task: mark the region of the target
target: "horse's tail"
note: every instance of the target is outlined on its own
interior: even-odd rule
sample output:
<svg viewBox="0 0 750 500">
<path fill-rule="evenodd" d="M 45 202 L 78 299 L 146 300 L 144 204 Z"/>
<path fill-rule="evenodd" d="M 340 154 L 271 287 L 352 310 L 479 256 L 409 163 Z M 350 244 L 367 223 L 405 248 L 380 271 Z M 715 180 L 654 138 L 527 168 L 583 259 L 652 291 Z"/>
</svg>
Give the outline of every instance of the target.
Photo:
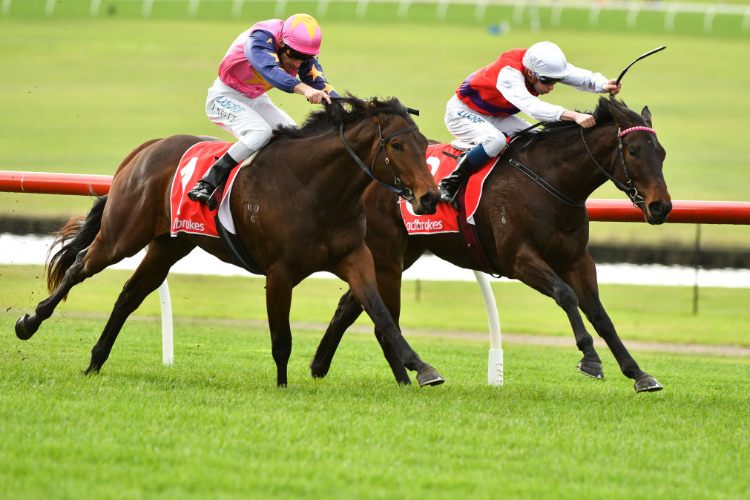
<svg viewBox="0 0 750 500">
<path fill-rule="evenodd" d="M 70 219 L 61 230 L 57 232 L 55 239 L 50 249 L 46 266 L 47 286 L 50 293 L 54 291 L 63 279 L 68 269 L 74 264 L 79 253 L 89 247 L 100 230 L 103 211 L 107 200 L 107 195 L 97 199 L 87 217 L 77 216 Z M 58 245 L 62 246 L 54 255 L 52 251 Z"/>
</svg>

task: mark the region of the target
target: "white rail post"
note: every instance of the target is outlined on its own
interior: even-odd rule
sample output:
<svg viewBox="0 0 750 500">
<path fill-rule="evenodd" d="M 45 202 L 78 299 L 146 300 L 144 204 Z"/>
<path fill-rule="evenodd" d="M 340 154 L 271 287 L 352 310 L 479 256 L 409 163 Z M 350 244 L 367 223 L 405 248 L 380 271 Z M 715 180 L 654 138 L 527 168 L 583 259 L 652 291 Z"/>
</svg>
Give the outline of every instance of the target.
<svg viewBox="0 0 750 500">
<path fill-rule="evenodd" d="M 402 21 L 407 20 L 408 16 L 408 11 L 411 4 L 411 0 L 400 0 L 399 3 L 397 14 L 398 19 Z"/>
<path fill-rule="evenodd" d="M 189 0 L 187 13 L 188 17 L 192 18 L 196 16 L 197 12 L 200 2 L 200 0 Z"/>
<path fill-rule="evenodd" d="M 241 16 L 241 14 L 243 6 L 245 0 L 233 0 L 232 5 L 232 10 L 231 10 L 233 18 L 237 18 Z"/>
<path fill-rule="evenodd" d="M 474 275 L 482 293 L 488 320 L 490 340 L 490 347 L 488 361 L 488 385 L 503 386 L 503 355 L 500 324 L 495 299 L 487 275 L 479 271 L 474 271 Z"/>
<path fill-rule="evenodd" d="M 485 19 L 485 15 L 488 5 L 488 0 L 478 0 L 475 9 L 475 21 L 478 23 L 483 23 Z"/>
<path fill-rule="evenodd" d="M 8 16 L 10 12 L 11 0 L 2 0 L 2 3 L 0 7 L 0 13 L 4 16 Z"/>
<path fill-rule="evenodd" d="M 369 0 L 357 0 L 357 5 L 355 13 L 357 19 L 360 20 L 365 19 L 366 15 L 367 8 L 369 3 Z"/>
<path fill-rule="evenodd" d="M 95 18 L 99 16 L 100 10 L 101 0 L 91 0 L 90 11 L 90 17 Z"/>
<path fill-rule="evenodd" d="M 327 8 L 329 3 L 329 0 L 319 0 L 316 12 L 316 15 L 317 19 L 324 19 L 326 15 Z"/>
<path fill-rule="evenodd" d="M 626 20 L 626 27 L 631 30 L 636 28 L 637 17 L 640 12 L 641 4 L 637 3 L 632 3 L 629 8 Z"/>
<path fill-rule="evenodd" d="M 161 306 L 162 328 L 162 338 L 163 364 L 166 366 L 172 366 L 174 361 L 173 338 L 173 332 L 172 311 L 170 294 L 167 279 L 158 288 Z"/>
<path fill-rule="evenodd" d="M 440 0 L 438 3 L 436 13 L 436 19 L 439 21 L 445 21 L 447 16 L 447 10 L 450 6 L 451 0 Z"/>
<path fill-rule="evenodd" d="M 155 0 L 143 0 L 142 9 L 142 16 L 145 20 L 146 19 L 150 18 L 152 13 L 152 8 L 154 1 Z"/>
<path fill-rule="evenodd" d="M 556 2 L 553 7 L 551 11 L 550 17 L 550 21 L 551 25 L 555 27 L 559 27 L 561 22 L 561 16 L 563 11 L 564 5 L 560 2 Z"/>
</svg>

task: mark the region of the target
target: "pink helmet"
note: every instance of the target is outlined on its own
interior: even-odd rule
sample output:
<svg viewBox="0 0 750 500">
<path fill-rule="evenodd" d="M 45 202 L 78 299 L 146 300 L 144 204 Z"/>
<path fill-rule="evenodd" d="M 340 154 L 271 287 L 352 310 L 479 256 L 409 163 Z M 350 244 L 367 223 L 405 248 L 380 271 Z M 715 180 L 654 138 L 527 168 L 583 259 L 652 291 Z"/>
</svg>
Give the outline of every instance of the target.
<svg viewBox="0 0 750 500">
<path fill-rule="evenodd" d="M 285 45 L 300 53 L 310 55 L 315 55 L 319 54 L 322 37 L 322 33 L 317 21 L 311 15 L 300 13 L 291 16 L 285 21 L 282 28 L 281 37 Z"/>
</svg>

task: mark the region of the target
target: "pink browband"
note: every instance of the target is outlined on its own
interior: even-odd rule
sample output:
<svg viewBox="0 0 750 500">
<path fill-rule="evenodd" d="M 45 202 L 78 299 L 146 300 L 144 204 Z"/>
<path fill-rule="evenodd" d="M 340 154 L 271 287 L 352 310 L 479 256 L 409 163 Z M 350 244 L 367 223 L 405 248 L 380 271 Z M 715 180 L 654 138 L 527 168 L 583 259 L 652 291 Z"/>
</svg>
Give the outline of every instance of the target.
<svg viewBox="0 0 750 500">
<path fill-rule="evenodd" d="M 631 132 L 638 131 L 645 131 L 653 133 L 654 135 L 658 135 L 654 129 L 646 127 L 641 126 L 637 126 L 635 127 L 629 128 L 621 132 L 620 135 L 621 137 Z"/>
</svg>

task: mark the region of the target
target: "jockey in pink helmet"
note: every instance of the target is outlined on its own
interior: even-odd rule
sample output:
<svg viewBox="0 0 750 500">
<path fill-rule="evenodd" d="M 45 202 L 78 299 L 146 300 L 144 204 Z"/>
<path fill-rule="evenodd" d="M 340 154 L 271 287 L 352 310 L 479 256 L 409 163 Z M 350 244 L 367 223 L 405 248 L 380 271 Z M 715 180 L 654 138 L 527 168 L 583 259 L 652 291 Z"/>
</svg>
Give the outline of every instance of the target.
<svg viewBox="0 0 750 500">
<path fill-rule="evenodd" d="M 311 16 L 307 14 L 296 14 L 289 17 L 283 24 L 281 32 L 281 36 L 282 40 L 287 47 L 299 53 L 307 55 L 318 55 L 320 51 L 320 47 L 322 39 L 322 32 L 316 20 Z"/>
<path fill-rule="evenodd" d="M 322 37 L 321 29 L 315 19 L 307 14 L 295 14 L 286 20 L 274 19 L 259 22 L 238 36 L 225 55 L 219 66 L 218 77 L 209 89 L 206 104 L 206 113 L 211 121 L 230 133 L 238 139 L 222 157 L 218 159 L 187 195 L 191 200 L 208 205 L 212 211 L 215 207 L 215 193 L 235 166 L 266 145 L 272 138 L 274 129 L 283 126 L 297 126 L 293 119 L 272 102 L 266 91 L 276 88 L 285 92 L 303 95 L 310 103 L 319 104 L 337 95 L 333 87 L 327 82 L 318 58 Z"/>
</svg>

